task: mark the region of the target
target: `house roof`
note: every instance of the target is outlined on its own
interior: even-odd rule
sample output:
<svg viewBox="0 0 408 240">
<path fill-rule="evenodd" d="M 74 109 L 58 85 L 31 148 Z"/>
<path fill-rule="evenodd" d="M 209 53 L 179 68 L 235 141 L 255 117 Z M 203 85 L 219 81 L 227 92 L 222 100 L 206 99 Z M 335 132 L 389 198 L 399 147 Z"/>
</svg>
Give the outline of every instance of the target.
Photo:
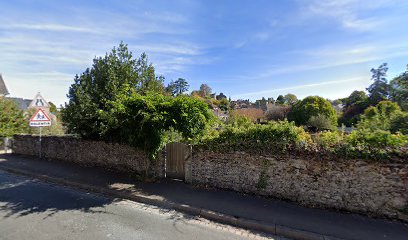
<svg viewBox="0 0 408 240">
<path fill-rule="evenodd" d="M 32 99 L 15 98 L 7 98 L 14 101 L 18 105 L 20 109 L 25 111 L 26 110 L 27 110 L 29 106 L 32 101 Z"/>
<path fill-rule="evenodd" d="M 3 79 L 1 73 L 0 75 L 0 95 L 3 95 L 4 96 L 9 94 L 8 90 Z"/>
</svg>

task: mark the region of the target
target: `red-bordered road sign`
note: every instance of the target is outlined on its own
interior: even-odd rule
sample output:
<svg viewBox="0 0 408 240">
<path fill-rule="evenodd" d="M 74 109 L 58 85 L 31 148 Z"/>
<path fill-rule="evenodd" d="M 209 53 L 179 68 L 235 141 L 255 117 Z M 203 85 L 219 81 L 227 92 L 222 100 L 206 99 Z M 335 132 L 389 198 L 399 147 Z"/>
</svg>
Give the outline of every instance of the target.
<svg viewBox="0 0 408 240">
<path fill-rule="evenodd" d="M 32 116 L 29 122 L 29 125 L 33 127 L 40 127 L 47 126 L 51 126 L 51 121 L 50 119 L 44 111 L 40 108 L 41 109 L 38 109 L 36 113 Z"/>
</svg>

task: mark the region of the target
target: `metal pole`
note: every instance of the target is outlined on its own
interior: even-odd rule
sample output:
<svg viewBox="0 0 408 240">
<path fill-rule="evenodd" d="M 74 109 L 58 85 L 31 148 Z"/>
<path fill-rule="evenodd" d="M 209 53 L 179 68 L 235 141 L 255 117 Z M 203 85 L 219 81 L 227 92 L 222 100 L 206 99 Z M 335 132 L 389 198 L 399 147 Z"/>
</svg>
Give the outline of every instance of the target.
<svg viewBox="0 0 408 240">
<path fill-rule="evenodd" d="M 40 147 L 39 145 L 39 156 L 41 160 L 42 156 L 42 128 L 40 125 L 40 130 L 39 143 Z"/>
</svg>

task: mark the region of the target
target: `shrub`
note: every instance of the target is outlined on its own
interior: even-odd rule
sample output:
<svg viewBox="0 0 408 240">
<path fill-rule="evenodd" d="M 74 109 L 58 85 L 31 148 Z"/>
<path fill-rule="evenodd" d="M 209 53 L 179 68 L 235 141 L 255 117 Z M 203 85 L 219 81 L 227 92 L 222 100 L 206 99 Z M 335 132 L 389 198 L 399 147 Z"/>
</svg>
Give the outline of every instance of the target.
<svg viewBox="0 0 408 240">
<path fill-rule="evenodd" d="M 309 134 L 305 132 L 303 128 L 295 126 L 294 123 L 290 123 L 286 121 L 280 122 L 271 122 L 265 125 L 254 124 L 246 128 L 240 128 L 231 126 L 227 126 L 224 130 L 220 132 L 219 136 L 213 139 L 208 140 L 205 144 L 213 148 L 225 147 L 232 150 L 258 150 L 281 151 L 285 151 L 290 147 L 305 147 L 311 142 L 311 138 Z M 275 148 L 268 148 L 272 146 Z"/>
<path fill-rule="evenodd" d="M 343 140 L 343 134 L 341 134 L 337 131 L 326 131 L 318 134 L 314 137 L 314 142 L 320 146 L 322 148 L 328 150 L 332 150 L 332 148 L 337 147 Z"/>
<path fill-rule="evenodd" d="M 368 129 L 373 131 L 380 130 L 387 131 L 391 129 L 391 120 L 397 115 L 401 113 L 401 110 L 397 103 L 392 102 L 388 101 L 382 101 L 375 106 L 371 106 L 364 111 L 364 115 L 362 116 L 360 121 L 357 125 L 359 129 Z"/>
<path fill-rule="evenodd" d="M 316 115 L 318 116 L 312 116 L 307 123 L 307 126 L 316 131 L 330 130 L 334 130 L 335 128 L 332 123 L 330 118 L 324 115 L 320 114 Z"/>
<path fill-rule="evenodd" d="M 290 106 L 282 105 L 274 105 L 273 107 L 266 112 L 266 119 L 268 120 L 281 121 L 286 119 L 287 118 L 287 114 L 289 113 L 291 108 Z"/>
<path fill-rule="evenodd" d="M 317 117 L 318 115 L 322 115 L 327 117 L 330 121 L 332 127 L 337 127 L 337 114 L 335 110 L 332 106 L 330 102 L 318 96 L 309 96 L 294 105 L 292 109 L 288 115 L 288 120 L 293 121 L 298 125 L 306 125 L 311 117 L 313 116 Z"/>
<path fill-rule="evenodd" d="M 184 140 L 189 141 L 202 136 L 206 130 L 215 120 L 215 116 L 209 111 L 206 103 L 190 97 L 182 95 L 175 97 L 166 96 L 159 94 L 151 94 L 144 96 L 135 93 L 130 96 L 124 96 L 118 101 L 112 103 L 112 110 L 106 118 L 107 123 L 101 130 L 100 134 L 103 140 L 118 142 L 141 148 L 148 152 L 154 158 L 160 149 L 170 140 L 179 136 L 173 132 L 178 132 Z"/>
<path fill-rule="evenodd" d="M 402 149 L 408 145 L 408 136 L 400 134 L 393 134 L 388 131 L 380 130 L 376 130 L 360 129 L 353 132 L 345 138 L 345 144 L 346 150 L 345 154 L 351 155 L 353 157 L 357 157 L 370 158 L 380 160 L 392 158 L 394 156 L 399 156 L 402 154 L 407 154 L 402 152 Z"/>
<path fill-rule="evenodd" d="M 390 131 L 394 133 L 399 132 L 403 134 L 408 134 L 408 112 L 401 112 L 397 114 L 391 119 L 390 126 Z"/>
</svg>

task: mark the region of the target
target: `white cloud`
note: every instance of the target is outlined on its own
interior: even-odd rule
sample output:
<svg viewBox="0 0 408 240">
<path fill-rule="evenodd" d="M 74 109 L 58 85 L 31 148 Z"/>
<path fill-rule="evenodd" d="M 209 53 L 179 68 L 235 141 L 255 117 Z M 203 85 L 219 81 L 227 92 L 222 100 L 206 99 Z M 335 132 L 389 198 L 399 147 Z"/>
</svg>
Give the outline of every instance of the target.
<svg viewBox="0 0 408 240">
<path fill-rule="evenodd" d="M 11 30 L 35 30 L 46 31 L 67 32 L 75 32 L 92 33 L 101 34 L 102 32 L 93 28 L 80 27 L 60 24 L 44 24 L 22 23 L 16 23 L 18 24 L 14 24 L 0 25 L 0 29 Z"/>
<path fill-rule="evenodd" d="M 366 3 L 356 0 L 327 0 L 323 1 L 319 0 L 314 1 L 306 1 L 306 6 L 305 8 L 307 13 L 313 16 L 320 16 L 328 18 L 338 22 L 343 28 L 348 29 L 361 31 L 365 31 L 374 30 L 384 24 L 384 19 L 371 17 L 365 17 L 364 14 L 365 12 L 380 8 L 390 3 L 386 0 L 371 1 Z"/>
<path fill-rule="evenodd" d="M 365 81 L 368 79 L 364 76 L 365 77 L 357 77 L 348 79 L 344 79 L 332 81 L 327 81 L 309 84 L 307 84 L 292 86 L 284 88 L 280 88 L 270 89 L 253 92 L 246 93 L 235 95 L 232 97 L 235 99 L 245 98 L 257 96 L 269 96 L 277 93 L 281 94 L 287 92 L 289 92 L 294 90 L 310 88 L 316 88 L 328 85 L 344 84 L 349 83 L 354 83 L 358 82 Z"/>
</svg>

